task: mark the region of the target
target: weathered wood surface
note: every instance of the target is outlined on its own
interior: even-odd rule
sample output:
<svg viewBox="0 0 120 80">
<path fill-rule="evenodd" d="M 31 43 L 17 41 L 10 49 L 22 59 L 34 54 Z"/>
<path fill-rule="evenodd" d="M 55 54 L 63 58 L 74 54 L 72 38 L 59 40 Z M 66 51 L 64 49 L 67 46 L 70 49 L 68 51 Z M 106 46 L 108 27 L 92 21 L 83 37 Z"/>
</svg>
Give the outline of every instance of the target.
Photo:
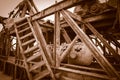
<svg viewBox="0 0 120 80">
<path fill-rule="evenodd" d="M 83 0 L 64 0 L 51 6 L 35 14 L 31 16 L 33 21 L 34 20 L 40 19 L 55 13 L 57 11 L 59 11 L 63 9 L 67 9 L 71 7 L 76 6 L 78 4 L 82 3 Z"/>
<path fill-rule="evenodd" d="M 88 47 L 93 53 L 93 55 L 98 62 L 101 66 L 107 73 L 109 76 L 118 77 L 116 78 L 120 79 L 120 77 L 118 73 L 117 72 L 107 60 L 100 52 L 96 47 L 94 44 L 93 46 L 93 44 L 86 34 L 80 29 L 78 25 L 71 17 L 70 15 L 69 17 L 69 15 L 66 11 L 62 10 L 61 12 L 63 16 L 66 21 L 71 27 L 74 31 L 79 37 L 86 45 L 87 47 L 88 45 Z"/>
</svg>

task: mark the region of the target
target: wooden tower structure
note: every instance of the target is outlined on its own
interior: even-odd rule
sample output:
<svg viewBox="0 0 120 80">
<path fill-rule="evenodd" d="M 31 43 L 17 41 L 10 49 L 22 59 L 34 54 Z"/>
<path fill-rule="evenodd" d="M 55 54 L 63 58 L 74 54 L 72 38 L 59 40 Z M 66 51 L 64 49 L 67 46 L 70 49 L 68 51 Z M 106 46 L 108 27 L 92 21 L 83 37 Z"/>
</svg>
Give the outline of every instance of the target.
<svg viewBox="0 0 120 80">
<path fill-rule="evenodd" d="M 41 11 L 39 11 L 35 5 L 33 0 L 23 0 L 11 13 L 10 11 L 9 18 L 2 19 L 4 28 L 0 34 L 1 39 L 0 56 L 0 70 L 9 75 L 13 77 L 14 80 L 18 79 L 19 80 L 58 80 L 56 79 L 65 80 L 120 80 L 120 55 L 119 51 L 120 45 L 119 41 L 120 37 L 119 28 L 120 30 L 120 0 L 115 0 L 117 1 L 116 6 L 112 6 L 108 4 L 110 0 L 106 3 L 100 3 L 96 0 L 91 1 L 91 3 L 87 0 L 64 0 L 60 2 L 57 2 L 53 5 Z M 54 22 L 44 20 L 44 18 L 49 16 L 54 14 Z M 74 13 L 67 9 L 75 7 Z M 12 42 L 15 38 L 16 41 L 15 44 L 16 47 L 13 47 Z"/>
</svg>

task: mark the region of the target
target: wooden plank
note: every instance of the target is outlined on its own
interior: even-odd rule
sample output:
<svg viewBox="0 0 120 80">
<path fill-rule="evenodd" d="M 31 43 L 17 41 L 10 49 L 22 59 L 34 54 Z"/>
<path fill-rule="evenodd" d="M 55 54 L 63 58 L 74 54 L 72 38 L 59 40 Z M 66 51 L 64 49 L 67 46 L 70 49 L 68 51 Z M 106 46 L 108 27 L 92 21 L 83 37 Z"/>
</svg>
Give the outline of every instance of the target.
<svg viewBox="0 0 120 80">
<path fill-rule="evenodd" d="M 94 22 L 99 21 L 105 19 L 114 19 L 115 18 L 114 14 L 110 13 L 112 14 L 108 13 L 110 14 L 103 13 L 105 14 L 99 14 L 101 15 L 94 16 L 87 18 L 83 19 L 84 21 L 89 22 Z M 43 24 L 39 19 L 40 22 L 38 23 L 42 26 L 41 27 L 51 28 L 52 30 L 54 27 L 46 23 L 47 24 Z M 61 23 L 60 23 L 62 28 L 67 27 L 69 27 L 69 25 L 64 21 L 65 22 L 61 21 Z M 98 24 L 99 25 L 95 26 L 95 28 L 103 26 L 103 25 L 103 24 Z M 105 25 L 108 26 L 112 25 L 114 23 L 110 23 L 108 24 L 104 24 Z M 15 32 L 11 30 L 10 33 L 13 34 Z M 82 23 L 78 22 L 79 25 Z M 19 22 L 19 21 L 18 20 L 18 22 Z"/>
<path fill-rule="evenodd" d="M 27 0 L 28 4 L 31 6 L 32 10 L 32 11 L 37 12 L 39 11 L 33 0 Z"/>
<path fill-rule="evenodd" d="M 61 31 L 60 26 L 60 14 L 61 13 L 57 12 L 55 14 L 55 20 L 54 33 L 54 48 L 53 59 L 55 63 L 55 66 L 60 66 L 59 57 L 60 56 L 58 52 L 58 48 L 60 47 L 60 29 Z"/>
<path fill-rule="evenodd" d="M 31 28 L 34 33 L 34 35 L 36 38 L 36 39 L 40 45 L 40 46 L 42 49 L 44 53 L 47 58 L 47 62 L 48 60 L 49 64 L 53 64 L 52 56 L 51 55 L 49 51 L 47 50 L 50 50 L 46 47 L 47 45 L 47 44 L 43 35 L 42 29 L 41 28 L 38 22 L 39 21 L 34 21 L 31 25 L 31 21 L 32 21 L 30 16 L 30 19 L 28 19 L 29 24 Z M 32 15 L 36 13 L 32 10 L 32 6 L 29 1 L 30 0 L 27 0 L 29 4 L 29 5 L 31 8 L 31 10 L 30 15 Z M 33 25 L 32 26 L 32 24 L 33 24 Z M 36 35 L 37 35 L 37 36 L 36 37 Z"/>
<path fill-rule="evenodd" d="M 74 44 L 78 38 L 78 37 L 77 35 L 67 48 L 61 55 L 60 57 L 60 61 L 61 63 L 64 59 L 69 53 L 69 52 L 72 48 Z"/>
<path fill-rule="evenodd" d="M 37 44 L 36 46 L 34 46 L 30 48 L 23 52 L 23 54 L 26 54 L 34 51 L 40 48 L 38 46 Z"/>
<path fill-rule="evenodd" d="M 34 30 L 34 36 L 36 36 L 37 39 L 39 44 L 40 43 L 41 47 L 50 64 L 53 64 L 53 61 L 50 52 L 48 50 L 46 46 L 47 46 L 47 44 L 43 35 L 43 33 L 39 25 L 36 21 L 33 23 L 34 26 L 32 26 L 32 24 L 30 23 L 30 21 L 29 21 L 29 24 L 32 30 L 33 29 Z M 28 19 L 29 20 L 29 19 Z M 37 35 L 37 36 L 36 36 Z"/>
<path fill-rule="evenodd" d="M 16 27 L 19 28 L 28 24 L 27 22 L 26 22 L 22 24 L 18 26 Z"/>
<path fill-rule="evenodd" d="M 35 4 L 36 3 L 32 0 L 30 2 L 32 6 L 33 6 L 37 13 L 38 11 L 39 13 L 39 10 Z"/>
<path fill-rule="evenodd" d="M 54 44 L 56 44 L 56 48 L 58 48 L 60 45 L 60 29 L 61 31 L 60 26 L 60 14 L 61 13 L 57 12 L 55 14 L 55 29 L 54 27 L 55 35 L 55 39 L 56 43 Z"/>
<path fill-rule="evenodd" d="M 39 73 L 39 74 L 35 76 L 33 80 L 39 80 L 50 74 L 51 73 L 47 70 L 45 70 Z"/>
<path fill-rule="evenodd" d="M 27 9 L 27 5 L 24 5 L 22 12 L 20 15 L 20 17 L 24 17 L 26 14 Z"/>
<path fill-rule="evenodd" d="M 82 42 L 84 42 L 88 48 L 92 51 L 93 55 L 98 62 L 101 66 L 107 73 L 109 76 L 116 77 L 119 79 L 120 79 L 120 77 L 118 73 L 116 71 L 112 66 L 102 54 L 92 42 L 89 38 L 82 30 L 78 25 L 69 15 L 66 11 L 62 10 L 61 12 L 63 16 L 66 21 L 77 35 L 78 35 Z"/>
<path fill-rule="evenodd" d="M 71 40 L 69 36 L 63 27 L 61 30 L 61 34 L 62 34 L 66 42 L 69 43 L 71 42 Z"/>
<path fill-rule="evenodd" d="M 28 0 L 26 0 L 28 4 L 29 9 L 30 7 L 29 13 L 35 13 L 37 12 L 35 8 L 36 7 L 32 5 L 32 1 Z M 32 14 L 30 14 L 30 15 L 31 15 Z"/>
<path fill-rule="evenodd" d="M 115 51 L 106 41 L 96 29 L 89 23 L 85 23 L 86 27 L 87 27 L 93 32 L 91 33 L 95 33 L 93 34 L 100 39 L 100 40 L 107 48 L 113 55 L 115 59 L 119 62 L 120 62 L 120 55 L 115 52 Z"/>
<path fill-rule="evenodd" d="M 47 8 L 31 16 L 33 21 L 34 20 L 40 19 L 55 13 L 55 12 L 63 9 L 67 9 L 71 7 L 75 6 L 80 3 L 83 3 L 81 2 L 85 0 L 64 0 L 62 1 Z"/>
<path fill-rule="evenodd" d="M 18 32 L 16 24 L 14 24 L 14 26 L 16 34 L 18 41 L 19 46 L 21 51 L 22 57 L 24 60 L 25 67 L 28 77 L 29 80 L 32 80 L 31 76 L 28 70 L 28 66 L 25 60 L 26 60 L 26 59 L 23 53 L 22 42 L 21 44 L 20 38 L 18 34 Z"/>
<path fill-rule="evenodd" d="M 60 68 L 55 68 L 62 71 L 63 71 L 77 74 L 90 76 L 98 78 L 105 79 L 109 80 L 111 78 L 106 75 L 99 74 L 85 71 L 76 70 L 68 68 L 58 67 Z"/>
<path fill-rule="evenodd" d="M 40 54 L 34 54 L 28 58 L 27 58 L 26 62 L 29 62 L 41 56 L 43 54 L 38 53 Z"/>
<path fill-rule="evenodd" d="M 24 32 L 30 29 L 30 27 L 26 27 L 28 28 L 23 29 L 18 32 L 19 34 Z"/>
<path fill-rule="evenodd" d="M 21 40 L 27 37 L 32 36 L 32 32 L 29 33 L 21 37 L 20 36 L 20 40 Z"/>
<path fill-rule="evenodd" d="M 67 10 L 66 11 L 70 16 L 76 20 L 81 21 L 83 19 L 79 16 L 77 16 L 73 13 Z"/>
<path fill-rule="evenodd" d="M 85 22 L 89 22 L 90 23 L 90 22 L 93 22 L 93 23 L 98 21 L 100 21 L 104 19 L 111 20 L 115 18 L 114 14 L 111 13 L 111 14 L 110 13 L 108 14 L 108 13 L 101 14 L 96 16 L 91 16 L 91 17 L 85 18 L 83 19 Z M 61 27 L 65 28 L 64 27 L 69 27 L 69 25 L 65 21 L 61 21 Z M 97 28 L 97 27 L 101 27 L 103 24 L 99 24 L 99 25 L 97 25 L 97 27 L 95 26 Z M 77 22 L 80 26 L 81 22 Z M 72 16 L 70 16 L 75 19 L 75 17 Z M 109 23 L 111 26 L 113 23 Z M 79 21 L 79 19 L 76 19 L 77 21 Z M 104 25 L 109 26 L 107 24 Z M 71 13 L 71 12 L 70 12 Z M 72 14 L 73 15 L 73 14 Z M 74 16 L 75 16 L 75 15 Z M 77 16 L 76 17 L 77 17 Z M 78 16 L 79 17 L 79 16 Z M 100 25 L 100 26 L 99 26 Z"/>
<path fill-rule="evenodd" d="M 97 33 L 97 31 L 91 24 L 87 23 L 84 24 L 98 37 L 101 41 L 108 49 L 112 54 L 113 52 L 113 55 L 118 62 L 120 62 L 120 57 L 110 45 L 109 47 L 109 45 L 106 41 L 99 33 L 98 31 Z M 74 14 L 69 11 L 67 11 L 68 14 L 75 19 L 76 17 L 76 21 L 77 20 L 84 23 L 85 22 L 81 21 L 82 19 L 77 18 L 80 17 Z"/>
<path fill-rule="evenodd" d="M 29 44 L 35 42 L 35 39 L 34 38 L 30 40 L 23 43 L 22 42 L 22 46 L 28 45 Z"/>
<path fill-rule="evenodd" d="M 40 20 L 38 22 L 41 27 L 49 28 L 50 29 L 54 29 L 54 26 L 46 22 L 46 23 Z"/>
<path fill-rule="evenodd" d="M 64 63 L 60 64 L 63 66 L 75 68 L 81 69 L 84 70 L 82 69 L 87 70 L 100 72 L 106 72 L 102 69 L 92 68 L 84 66 L 80 66 L 69 64 L 62 64 Z"/>
<path fill-rule="evenodd" d="M 43 66 L 45 63 L 44 61 L 40 61 L 42 62 L 38 62 L 33 65 L 30 69 L 29 71 L 31 72 L 32 71 L 38 68 Z"/>
<path fill-rule="evenodd" d="M 47 43 L 46 43 L 41 29 L 37 21 L 35 21 L 33 25 L 34 25 L 33 27 L 30 21 L 31 20 L 27 18 L 29 25 L 30 26 L 34 36 L 39 45 L 39 49 L 40 48 L 43 59 L 44 60 L 48 70 L 49 70 L 51 76 L 53 80 L 56 80 L 51 68 L 50 65 L 53 65 L 51 54 L 49 52 L 46 46 L 47 46 Z M 50 55 L 50 56 L 49 57 L 49 55 Z"/>
<path fill-rule="evenodd" d="M 36 36 L 39 42 L 40 42 L 40 47 L 39 45 L 40 48 L 43 52 L 42 51 L 43 57 L 46 62 L 45 62 L 47 67 L 51 74 L 52 79 L 55 80 L 54 74 L 53 73 L 50 67 L 50 65 L 53 65 L 53 61 L 50 53 L 47 47 L 46 48 L 47 44 L 44 37 L 41 29 L 40 28 L 38 23 L 36 22 L 32 23 L 34 24 L 34 27 L 33 28 L 36 33 L 34 34 L 36 35 L 38 36 Z"/>
</svg>

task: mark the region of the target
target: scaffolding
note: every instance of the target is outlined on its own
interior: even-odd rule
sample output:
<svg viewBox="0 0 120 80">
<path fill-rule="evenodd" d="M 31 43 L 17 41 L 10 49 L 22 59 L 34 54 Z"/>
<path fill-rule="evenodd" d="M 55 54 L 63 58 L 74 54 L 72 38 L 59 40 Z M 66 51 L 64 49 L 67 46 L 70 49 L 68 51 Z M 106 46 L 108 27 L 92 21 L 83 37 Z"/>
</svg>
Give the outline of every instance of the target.
<svg viewBox="0 0 120 80">
<path fill-rule="evenodd" d="M 94 80 L 120 80 L 120 56 L 119 51 L 120 45 L 119 41 L 120 37 L 119 28 L 120 19 L 119 17 L 120 11 L 119 6 L 119 0 L 118 1 L 117 8 L 111 7 L 104 3 L 98 3 L 97 1 L 92 3 L 87 2 L 90 0 L 64 0 L 53 5 L 39 12 L 35 5 L 33 0 L 24 0 L 19 4 L 18 4 L 16 8 L 10 13 L 9 18 L 3 20 L 4 28 L 0 34 L 1 39 L 0 46 L 0 70 L 13 77 L 14 80 L 18 79 L 19 80 L 54 80 L 58 79 L 63 80 L 78 80 L 82 79 L 89 80 L 93 79 Z M 67 10 L 72 7 L 77 7 L 82 9 L 75 13 Z M 51 15 L 55 16 L 54 22 L 44 20 L 44 18 Z M 16 40 L 15 44 L 13 44 L 13 40 Z M 89 8 L 90 4 L 92 6 Z"/>
</svg>

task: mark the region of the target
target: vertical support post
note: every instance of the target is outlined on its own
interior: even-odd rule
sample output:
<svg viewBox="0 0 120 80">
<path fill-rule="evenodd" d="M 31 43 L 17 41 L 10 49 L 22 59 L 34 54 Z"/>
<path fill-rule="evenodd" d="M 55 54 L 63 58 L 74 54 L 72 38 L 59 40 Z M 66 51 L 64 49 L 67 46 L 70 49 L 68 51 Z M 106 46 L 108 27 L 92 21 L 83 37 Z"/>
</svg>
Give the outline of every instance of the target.
<svg viewBox="0 0 120 80">
<path fill-rule="evenodd" d="M 55 22 L 54 35 L 54 50 L 53 57 L 55 65 L 55 66 L 59 66 L 60 65 L 59 60 L 60 62 L 59 58 L 58 49 L 60 45 L 60 13 L 57 11 L 55 14 Z"/>
</svg>

